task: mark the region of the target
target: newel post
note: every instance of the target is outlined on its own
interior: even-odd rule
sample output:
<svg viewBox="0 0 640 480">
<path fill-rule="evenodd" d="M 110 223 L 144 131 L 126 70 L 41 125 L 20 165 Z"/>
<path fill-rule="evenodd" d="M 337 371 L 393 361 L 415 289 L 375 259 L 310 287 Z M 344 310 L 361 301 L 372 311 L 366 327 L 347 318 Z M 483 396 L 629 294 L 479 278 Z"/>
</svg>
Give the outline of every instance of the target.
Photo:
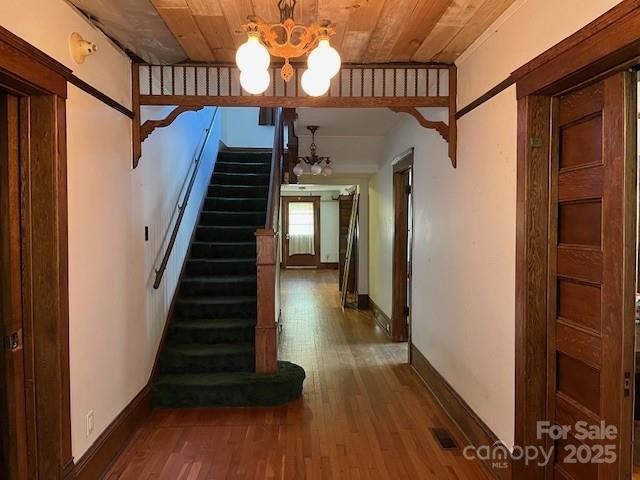
<svg viewBox="0 0 640 480">
<path fill-rule="evenodd" d="M 255 329 L 255 361 L 257 373 L 275 373 L 277 369 L 277 338 L 275 304 L 276 295 L 277 255 L 277 233 L 272 229 L 256 229 L 257 267 L 257 321 Z"/>
</svg>

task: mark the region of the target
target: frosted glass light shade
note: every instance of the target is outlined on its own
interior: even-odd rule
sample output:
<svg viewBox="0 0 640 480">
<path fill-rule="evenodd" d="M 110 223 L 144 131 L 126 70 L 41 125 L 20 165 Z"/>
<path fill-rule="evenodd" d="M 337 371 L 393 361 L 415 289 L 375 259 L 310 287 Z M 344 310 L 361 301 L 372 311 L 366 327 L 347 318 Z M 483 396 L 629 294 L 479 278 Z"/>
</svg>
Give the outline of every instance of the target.
<svg viewBox="0 0 640 480">
<path fill-rule="evenodd" d="M 303 174 L 304 173 L 304 169 L 300 162 L 293 168 L 293 173 L 297 176 L 299 176 Z"/>
<path fill-rule="evenodd" d="M 263 93 L 268 87 L 270 83 L 270 76 L 268 70 L 246 70 L 240 72 L 240 82 L 243 89 L 249 93 L 254 95 Z"/>
<path fill-rule="evenodd" d="M 321 72 L 330 79 L 334 77 L 339 72 L 341 65 L 341 59 L 339 53 L 329 44 L 329 40 L 325 39 L 320 40 L 318 45 L 309 55 L 307 63 L 309 69 L 317 72 Z"/>
<path fill-rule="evenodd" d="M 333 171 L 332 167 L 328 165 L 326 165 L 323 169 L 322 167 L 322 172 L 321 172 L 323 176 L 328 176 L 332 175 Z"/>
<path fill-rule="evenodd" d="M 242 72 L 251 70 L 252 71 L 259 71 L 268 70 L 270 63 L 270 56 L 268 50 L 260 42 L 258 36 L 249 36 L 248 40 L 237 49 L 236 56 L 236 63 L 238 67 Z"/>
<path fill-rule="evenodd" d="M 301 84 L 303 89 L 309 96 L 316 97 L 324 95 L 330 89 L 330 77 L 326 76 L 322 71 L 308 69 L 301 75 Z"/>
<path fill-rule="evenodd" d="M 311 172 L 313 175 L 317 175 L 321 173 L 322 171 L 322 167 L 318 164 L 314 164 L 311 168 Z"/>
</svg>

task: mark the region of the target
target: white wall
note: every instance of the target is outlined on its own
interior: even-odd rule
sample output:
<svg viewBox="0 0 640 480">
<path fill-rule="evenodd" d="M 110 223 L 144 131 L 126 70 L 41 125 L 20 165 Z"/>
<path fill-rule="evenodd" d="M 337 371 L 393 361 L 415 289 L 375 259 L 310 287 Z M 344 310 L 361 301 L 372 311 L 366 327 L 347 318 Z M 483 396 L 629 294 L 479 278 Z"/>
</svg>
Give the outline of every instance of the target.
<svg viewBox="0 0 640 480">
<path fill-rule="evenodd" d="M 511 87 L 458 121 L 458 169 L 451 168 L 444 143 L 436 134 L 423 130 L 413 119 L 404 118 L 387 137 L 381 171 L 371 179 L 371 298 L 389 314 L 391 306 L 391 234 L 392 230 L 391 159 L 411 146 L 415 146 L 414 217 L 415 222 L 412 339 L 416 346 L 505 444 L 512 447 L 514 430 L 514 359 L 516 172 L 517 109 L 515 87 Z M 514 70 L 596 18 L 619 2 L 612 0 L 526 0 L 516 2 L 458 61 L 458 105 L 464 106 L 503 80 Z M 434 119 L 445 117 L 432 111 L 427 115 Z"/>
<path fill-rule="evenodd" d="M 375 173 L 382 158 L 384 136 L 324 136 L 316 135 L 316 143 L 318 147 L 317 154 L 321 156 L 329 156 L 331 160 L 331 165 L 336 174 L 362 174 L 367 175 Z M 308 155 L 312 136 L 299 136 L 299 156 Z"/>
<path fill-rule="evenodd" d="M 131 170 L 131 120 L 70 84 L 67 105 L 70 355 L 72 453 L 77 460 L 148 381 L 167 310 L 196 214 L 197 200 L 190 205 L 162 286 L 156 292 L 151 287 L 162 235 L 167 229 L 180 187 L 204 128 L 212 118 L 212 109 L 183 114 L 171 127 L 154 132 L 143 145 L 143 156 L 137 169 Z M 63 0 L 3 0 L 0 4 L 0 24 L 74 70 L 79 77 L 126 105 L 130 105 L 130 60 Z M 98 52 L 81 66 L 75 64 L 68 53 L 68 37 L 75 30 L 98 45 Z M 193 192 L 194 200 L 203 194 L 216 155 L 210 151 Z M 155 108 L 145 111 L 143 119 L 163 117 L 168 108 Z M 95 426 L 92 435 L 86 435 L 86 414 L 94 410 Z M 144 225 L 150 226 L 150 242 L 144 242 Z M 211 145 L 217 148 L 218 124 Z"/>
<path fill-rule="evenodd" d="M 262 148 L 272 148 L 274 139 L 274 126 L 258 126 L 259 108 L 255 107 L 226 107 L 222 109 L 222 122 L 221 139 L 226 146 L 231 147 Z"/>
</svg>

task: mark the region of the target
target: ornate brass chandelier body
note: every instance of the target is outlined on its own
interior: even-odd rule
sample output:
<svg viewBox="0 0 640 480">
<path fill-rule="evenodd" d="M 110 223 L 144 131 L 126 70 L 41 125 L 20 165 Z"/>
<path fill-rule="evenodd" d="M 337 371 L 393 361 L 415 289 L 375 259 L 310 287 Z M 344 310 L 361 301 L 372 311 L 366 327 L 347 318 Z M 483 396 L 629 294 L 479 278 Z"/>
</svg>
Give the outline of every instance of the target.
<svg viewBox="0 0 640 480">
<path fill-rule="evenodd" d="M 319 40 L 328 39 L 336 33 L 327 19 L 307 26 L 295 23 L 293 16 L 297 0 L 279 0 L 278 5 L 281 19 L 280 23 L 270 24 L 256 16 L 248 17 L 249 22 L 242 26 L 249 37 L 258 36 L 271 55 L 275 57 L 283 58 L 285 63 L 281 69 L 281 76 L 287 82 L 292 78 L 293 69 L 290 63 L 290 59 L 304 56 L 318 46 Z"/>
</svg>

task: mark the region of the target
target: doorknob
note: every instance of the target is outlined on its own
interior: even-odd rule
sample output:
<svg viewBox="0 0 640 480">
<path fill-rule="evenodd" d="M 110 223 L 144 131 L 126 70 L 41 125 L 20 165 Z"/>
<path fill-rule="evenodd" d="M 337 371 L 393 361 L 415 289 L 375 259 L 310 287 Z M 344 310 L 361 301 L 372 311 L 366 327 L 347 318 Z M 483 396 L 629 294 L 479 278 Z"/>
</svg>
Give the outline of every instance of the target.
<svg viewBox="0 0 640 480">
<path fill-rule="evenodd" d="M 286 240 L 289 240 L 289 235 L 288 232 L 285 236 Z"/>
</svg>

